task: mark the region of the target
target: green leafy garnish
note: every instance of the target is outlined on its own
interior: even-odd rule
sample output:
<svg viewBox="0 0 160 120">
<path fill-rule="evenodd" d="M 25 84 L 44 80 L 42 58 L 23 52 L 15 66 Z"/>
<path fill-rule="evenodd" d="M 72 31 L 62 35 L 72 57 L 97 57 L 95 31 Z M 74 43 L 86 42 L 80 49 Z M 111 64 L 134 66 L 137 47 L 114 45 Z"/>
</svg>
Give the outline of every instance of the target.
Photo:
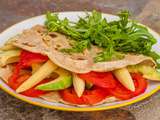
<svg viewBox="0 0 160 120">
<path fill-rule="evenodd" d="M 97 54 L 98 55 L 94 58 L 95 62 L 99 62 L 111 60 L 116 58 L 120 59 L 123 58 L 124 53 L 130 53 L 143 54 L 149 56 L 151 56 L 156 62 L 159 58 L 160 60 L 160 55 L 159 55 L 151 50 L 153 45 L 156 43 L 156 39 L 149 33 L 147 28 L 142 25 L 138 24 L 136 21 L 130 20 L 129 19 L 130 14 L 127 10 L 122 11 L 118 14 L 119 18 L 119 20 L 108 22 L 104 17 L 103 19 L 102 14 L 94 10 L 91 14 L 86 13 L 86 17 L 79 17 L 79 20 L 76 22 L 69 21 L 67 18 L 63 19 L 59 19 L 58 14 L 56 14 L 49 12 L 46 15 L 47 19 L 45 25 L 47 26 L 48 30 L 52 32 L 55 31 L 66 35 L 75 41 L 71 48 L 67 49 L 62 49 L 61 51 L 69 53 L 77 53 L 82 52 L 86 49 L 88 49 L 93 45 L 95 45 L 103 49 L 103 51 Z M 160 66 L 160 63 L 159 65 L 157 61 L 158 66 Z"/>
</svg>

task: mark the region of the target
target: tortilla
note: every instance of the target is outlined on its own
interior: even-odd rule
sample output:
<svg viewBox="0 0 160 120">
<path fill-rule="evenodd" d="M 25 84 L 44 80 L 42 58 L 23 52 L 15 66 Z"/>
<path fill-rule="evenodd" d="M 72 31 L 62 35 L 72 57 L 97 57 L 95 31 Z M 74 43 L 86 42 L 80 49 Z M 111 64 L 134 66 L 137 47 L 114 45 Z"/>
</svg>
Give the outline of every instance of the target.
<svg viewBox="0 0 160 120">
<path fill-rule="evenodd" d="M 122 68 L 130 65 L 143 64 L 147 64 L 145 65 L 153 66 L 153 68 L 156 64 L 154 60 L 150 57 L 145 56 L 143 55 L 127 54 L 126 54 L 124 58 L 119 60 L 105 62 L 101 62 L 97 63 L 92 66 L 92 71 L 103 72 L 112 71 L 116 69 Z"/>
<path fill-rule="evenodd" d="M 11 76 L 13 71 L 13 67 L 10 65 L 8 65 L 4 67 L 0 67 L 0 78 L 3 79 L 7 84 L 8 82 L 8 80 L 10 76 Z"/>
<path fill-rule="evenodd" d="M 40 98 L 42 98 L 47 101 L 52 102 L 60 102 L 61 100 L 61 98 L 58 92 L 56 90 L 55 92 L 51 92 L 40 96 Z"/>
<path fill-rule="evenodd" d="M 40 98 L 41 98 L 49 102 L 56 102 L 63 103 L 69 105 L 81 107 L 91 106 L 89 105 L 84 105 L 86 104 L 82 105 L 74 104 L 67 102 L 63 100 L 58 92 L 54 91 L 55 92 L 51 92 L 40 96 Z M 98 105 L 111 102 L 117 101 L 118 99 L 114 97 L 107 97 L 107 98 L 98 103 L 92 105 Z"/>
<path fill-rule="evenodd" d="M 24 30 L 23 33 L 16 37 L 13 43 L 13 45 L 14 45 L 18 47 L 26 50 L 31 52 L 40 53 L 45 55 L 46 54 L 48 50 L 47 48 L 48 48 L 46 44 L 43 42 L 43 38 L 42 34 L 34 30 L 30 29 L 31 30 Z"/>
<path fill-rule="evenodd" d="M 23 31 L 23 33 L 18 36 L 13 43 L 16 46 L 29 51 L 44 54 L 42 55 L 47 55 L 54 63 L 63 68 L 72 72 L 79 73 L 86 73 L 91 71 L 104 72 L 110 71 L 121 68 L 131 65 L 140 64 L 144 64 L 152 66 L 156 66 L 156 64 L 154 60 L 150 57 L 142 55 L 130 54 L 126 54 L 124 58 L 119 60 L 108 61 L 102 62 L 94 63 L 93 59 L 97 53 L 101 51 L 101 49 L 95 46 L 92 46 L 90 50 L 86 50 L 82 53 L 77 53 L 69 54 L 59 51 L 62 49 L 71 47 L 70 42 L 71 40 L 65 36 L 59 33 L 53 32 L 46 34 L 45 30 L 47 29 L 42 26 L 37 26 L 30 29 Z"/>
</svg>

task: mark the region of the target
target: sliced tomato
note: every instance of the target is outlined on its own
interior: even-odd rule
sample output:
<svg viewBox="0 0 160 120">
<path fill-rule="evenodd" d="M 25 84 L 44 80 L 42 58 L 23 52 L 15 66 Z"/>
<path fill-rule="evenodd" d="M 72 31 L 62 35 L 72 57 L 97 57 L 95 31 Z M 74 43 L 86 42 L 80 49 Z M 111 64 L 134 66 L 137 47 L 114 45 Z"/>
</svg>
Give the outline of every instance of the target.
<svg viewBox="0 0 160 120">
<path fill-rule="evenodd" d="M 107 97 L 108 96 L 110 96 L 109 92 L 104 90 L 105 89 L 99 88 L 98 88 L 91 90 L 87 90 L 85 91 L 83 96 L 82 97 L 84 101 L 86 104 L 91 104 L 89 105 L 95 104 L 101 101 Z"/>
<path fill-rule="evenodd" d="M 20 71 L 26 67 L 32 66 L 31 65 L 32 63 L 43 62 L 47 61 L 48 59 L 48 57 L 37 53 L 27 52 L 29 51 L 22 50 L 20 57 L 20 61 L 18 62 L 14 68 L 13 73 L 10 77 L 9 80 L 9 86 L 15 90 L 27 79 L 25 78 L 27 78 L 31 75 L 26 75 L 20 76 Z"/>
<path fill-rule="evenodd" d="M 30 65 L 34 63 L 39 63 L 44 62 L 48 60 L 48 57 L 40 54 L 38 53 L 34 53 L 23 50 L 21 53 L 20 58 L 19 64 L 24 67 L 32 66 Z"/>
<path fill-rule="evenodd" d="M 98 87 L 94 88 L 93 90 L 85 90 L 82 96 L 80 97 L 78 97 L 74 90 L 74 89 L 71 88 L 60 91 L 60 94 L 63 100 L 74 104 L 91 104 L 89 105 L 95 104 L 101 101 L 106 98 L 109 94 L 103 89 L 101 88 L 96 88 Z"/>
<path fill-rule="evenodd" d="M 135 73 L 130 75 L 132 76 L 132 79 L 133 77 L 135 87 L 135 91 L 133 92 L 127 89 L 117 80 L 117 84 L 116 88 L 112 89 L 108 89 L 108 91 L 109 91 L 111 95 L 115 96 L 117 98 L 124 100 L 126 100 L 139 95 L 145 92 L 145 91 L 147 87 L 147 82 L 142 76 L 142 75 Z"/>
<path fill-rule="evenodd" d="M 32 63 L 43 62 L 47 61 L 48 59 L 48 57 L 37 53 L 32 53 L 24 50 L 21 52 L 20 59 L 20 60 L 15 67 L 13 71 L 13 73 L 10 78 L 9 80 L 9 84 L 12 86 L 10 87 L 14 86 L 13 89 L 14 89 L 16 85 L 13 85 L 14 83 L 16 84 L 16 81 L 18 80 L 16 80 L 19 76 L 21 69 L 24 69 L 26 67 L 31 66 Z"/>
<path fill-rule="evenodd" d="M 31 76 L 28 74 L 22 75 L 18 77 L 18 75 L 14 73 L 11 77 L 11 78 L 8 82 L 8 84 L 11 88 L 15 90 L 26 80 Z"/>
<path fill-rule="evenodd" d="M 33 97 L 39 97 L 39 96 L 44 94 L 48 92 L 40 90 L 35 89 L 36 86 L 44 83 L 50 82 L 52 80 L 46 79 L 44 80 L 43 80 L 39 83 L 33 87 L 28 90 L 25 91 L 20 94 L 22 94 L 26 96 Z M 15 90 L 25 81 L 32 75 L 28 74 L 23 74 L 25 75 L 21 75 L 19 78 L 15 79 L 11 79 L 8 84 L 11 88 Z"/>
<path fill-rule="evenodd" d="M 35 89 L 36 86 L 42 84 L 46 83 L 51 81 L 52 80 L 45 79 L 43 80 L 39 83 L 33 87 L 21 93 L 22 94 L 26 96 L 33 97 L 39 97 L 41 95 L 48 93 L 48 91 L 44 91 Z"/>
<path fill-rule="evenodd" d="M 38 96 L 48 93 L 46 91 L 38 90 L 34 88 L 30 88 L 30 89 L 21 93 L 23 95 L 30 97 L 40 97 Z"/>
<path fill-rule="evenodd" d="M 76 94 L 74 90 L 70 88 L 66 89 L 62 90 L 61 89 L 60 94 L 63 100 L 69 102 L 70 103 L 77 104 L 81 105 L 79 104 L 84 104 L 84 101 L 82 97 L 79 98 Z"/>
<path fill-rule="evenodd" d="M 113 89 L 106 89 L 109 91 L 111 95 L 115 96 L 115 97 L 120 99 L 125 100 L 129 99 L 133 97 L 132 92 L 124 87 L 121 83 L 117 81 L 117 84 L 115 88 Z"/>
<path fill-rule="evenodd" d="M 143 78 L 141 74 L 134 74 L 136 73 L 132 74 L 131 75 L 134 81 L 135 88 L 136 88 L 135 92 L 133 92 L 133 95 L 136 96 L 145 92 L 146 89 L 148 84 L 146 79 Z"/>
<path fill-rule="evenodd" d="M 94 71 L 84 74 L 78 74 L 78 76 L 82 79 L 95 85 L 100 87 L 107 88 L 115 88 L 116 86 L 116 81 L 113 76 L 111 72 L 92 72 Z"/>
</svg>

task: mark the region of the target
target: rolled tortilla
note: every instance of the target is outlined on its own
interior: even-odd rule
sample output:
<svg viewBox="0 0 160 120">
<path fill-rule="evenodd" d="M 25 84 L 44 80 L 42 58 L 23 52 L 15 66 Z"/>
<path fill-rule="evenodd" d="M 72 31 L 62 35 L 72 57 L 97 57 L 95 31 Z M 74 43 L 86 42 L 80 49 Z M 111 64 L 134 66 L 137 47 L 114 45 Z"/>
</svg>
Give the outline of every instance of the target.
<svg viewBox="0 0 160 120">
<path fill-rule="evenodd" d="M 86 104 L 82 105 L 74 104 L 64 101 L 61 97 L 60 94 L 56 91 L 52 92 L 39 96 L 41 97 L 39 98 L 41 98 L 49 102 L 56 102 L 63 103 L 69 105 L 81 107 L 86 107 L 91 105 L 84 105 Z M 107 98 L 98 103 L 97 103 L 93 105 L 98 105 L 106 103 L 113 102 L 117 101 L 118 99 L 114 97 L 107 97 Z"/>
<path fill-rule="evenodd" d="M 94 63 L 93 59 L 97 53 L 101 51 L 101 49 L 95 46 L 92 46 L 90 50 L 86 50 L 82 53 L 69 54 L 64 53 L 59 50 L 65 48 L 71 48 L 70 41 L 72 41 L 65 36 L 59 33 L 53 32 L 46 35 L 46 33 L 40 32 L 36 30 L 38 29 L 33 29 L 34 27 L 33 28 L 26 30 L 21 34 L 16 37 L 13 43 L 16 46 L 29 51 L 43 54 L 48 56 L 54 63 L 63 68 L 75 73 L 86 73 L 92 71 L 103 72 L 112 71 L 121 68 L 129 66 L 129 65 L 144 64 L 151 66 L 156 66 L 156 64 L 154 60 L 150 57 L 142 55 L 132 54 L 126 54 L 124 58 L 119 60 L 108 61 L 102 62 Z M 75 54 L 76 54 L 76 58 L 75 55 Z"/>
</svg>

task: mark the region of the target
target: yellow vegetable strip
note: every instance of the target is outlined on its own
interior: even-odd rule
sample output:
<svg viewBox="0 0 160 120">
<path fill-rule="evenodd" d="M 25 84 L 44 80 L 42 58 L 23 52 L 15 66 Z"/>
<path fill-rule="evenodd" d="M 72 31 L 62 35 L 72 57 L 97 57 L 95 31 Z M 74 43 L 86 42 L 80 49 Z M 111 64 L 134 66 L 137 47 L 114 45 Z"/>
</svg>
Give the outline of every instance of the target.
<svg viewBox="0 0 160 120">
<path fill-rule="evenodd" d="M 21 51 L 19 50 L 11 50 L 9 51 L 5 51 L 1 53 L 0 54 L 0 66 L 4 66 L 10 63 L 18 62 L 20 54 Z"/>
<path fill-rule="evenodd" d="M 32 74 L 33 74 L 43 65 L 40 63 L 34 63 L 31 65 L 32 69 Z"/>
<path fill-rule="evenodd" d="M 54 63 L 49 60 L 41 66 L 32 76 L 17 88 L 16 91 L 18 93 L 25 91 L 31 88 L 40 82 L 53 72 L 54 70 L 58 68 L 58 66 L 54 64 Z"/>
<path fill-rule="evenodd" d="M 122 69 L 118 69 L 114 71 L 113 72 L 116 78 L 120 81 L 122 85 L 126 87 L 128 89 L 132 91 L 135 91 L 135 88 L 133 80 L 128 70 L 126 69 L 128 68 L 120 68 Z"/>
<path fill-rule="evenodd" d="M 9 50 L 17 49 L 17 47 L 12 45 L 13 44 L 7 44 L 5 45 L 1 47 L 0 46 L 0 50 L 6 51 Z"/>
<path fill-rule="evenodd" d="M 85 89 L 85 81 L 80 78 L 75 74 L 73 72 L 73 86 L 78 97 L 81 97 Z"/>
</svg>

